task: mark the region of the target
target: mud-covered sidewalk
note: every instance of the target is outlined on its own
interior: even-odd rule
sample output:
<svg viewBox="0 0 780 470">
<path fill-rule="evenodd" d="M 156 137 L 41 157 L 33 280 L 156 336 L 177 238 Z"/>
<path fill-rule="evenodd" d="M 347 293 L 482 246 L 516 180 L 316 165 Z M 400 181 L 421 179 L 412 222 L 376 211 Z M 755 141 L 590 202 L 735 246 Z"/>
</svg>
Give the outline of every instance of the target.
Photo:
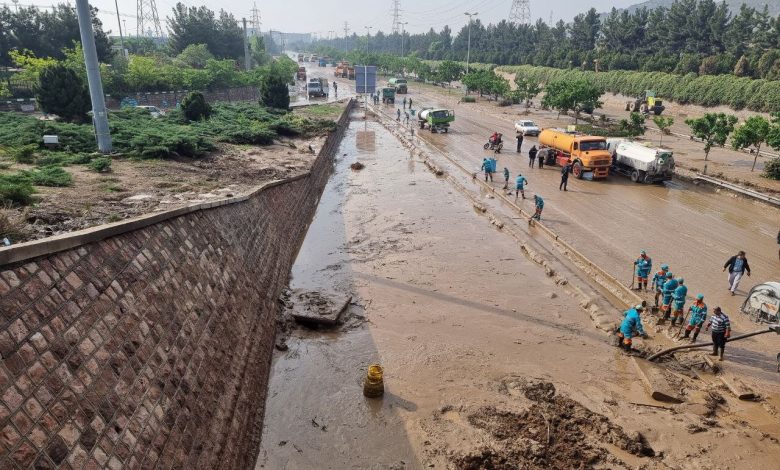
<svg viewBox="0 0 780 470">
<path fill-rule="evenodd" d="M 776 418 L 750 423 L 746 416 L 768 416 L 775 411 L 772 403 L 742 403 L 722 397 L 722 390 L 688 387 L 686 404 L 654 408 L 631 364 L 593 324 L 573 294 L 573 285 L 557 285 L 542 267 L 525 258 L 514 239 L 501 233 L 446 181 L 437 178 L 379 124 L 354 121 L 338 152 L 339 160 L 293 270 L 292 288 L 352 295 L 352 302 L 344 313 L 342 327 L 325 331 L 282 323 L 269 384 L 261 451 L 256 468 L 279 469 L 308 468 L 719 468 L 772 467 L 779 455 Z M 364 398 L 362 381 L 371 362 L 384 366 L 385 396 L 380 399 Z M 358 159 L 366 167 L 358 172 L 348 167 Z M 564 273 L 576 284 L 577 274 Z"/>
</svg>

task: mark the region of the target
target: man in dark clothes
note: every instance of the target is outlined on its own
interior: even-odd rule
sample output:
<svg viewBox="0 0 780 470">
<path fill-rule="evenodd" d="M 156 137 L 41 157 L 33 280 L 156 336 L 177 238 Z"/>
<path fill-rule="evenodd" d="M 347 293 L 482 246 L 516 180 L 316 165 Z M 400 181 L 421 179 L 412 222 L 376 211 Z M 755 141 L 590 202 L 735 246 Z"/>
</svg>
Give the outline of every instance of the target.
<svg viewBox="0 0 780 470">
<path fill-rule="evenodd" d="M 518 133 L 516 138 L 517 140 L 517 148 L 516 152 L 519 153 L 521 152 L 522 142 L 523 144 L 524 137 L 522 133 Z"/>
<path fill-rule="evenodd" d="M 571 167 L 570 164 L 567 164 L 562 167 L 561 172 L 561 181 L 559 185 L 559 190 L 563 189 L 563 191 L 567 191 L 567 184 L 569 175 L 571 171 Z"/>
<path fill-rule="evenodd" d="M 541 151 L 537 153 L 538 165 L 539 169 L 543 169 L 544 165 L 544 160 L 547 154 L 547 151 Z"/>
<path fill-rule="evenodd" d="M 535 145 L 529 150 L 529 167 L 533 168 L 534 166 L 534 162 L 535 162 L 538 151 Z"/>
</svg>

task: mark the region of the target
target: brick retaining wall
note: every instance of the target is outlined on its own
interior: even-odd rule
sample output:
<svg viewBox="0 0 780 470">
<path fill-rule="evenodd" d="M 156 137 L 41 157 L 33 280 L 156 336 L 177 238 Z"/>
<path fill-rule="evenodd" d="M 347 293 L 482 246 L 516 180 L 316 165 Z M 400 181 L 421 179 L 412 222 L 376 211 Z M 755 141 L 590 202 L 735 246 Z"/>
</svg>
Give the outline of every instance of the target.
<svg viewBox="0 0 780 470">
<path fill-rule="evenodd" d="M 123 234 L 121 225 L 110 232 L 89 230 L 69 235 L 85 243 L 59 251 L 66 244 L 41 241 L 0 250 L 0 259 L 15 259 L 8 252 L 17 250 L 36 255 L 0 268 L 0 433 L 0 469 L 9 468 L 195 468 L 252 468 L 259 448 L 267 380 L 274 341 L 277 296 L 288 280 L 289 272 L 332 167 L 332 157 L 347 125 L 350 105 L 306 176 L 268 186 L 246 198 L 213 208 L 201 208 L 148 224 L 128 223 Z"/>
</svg>

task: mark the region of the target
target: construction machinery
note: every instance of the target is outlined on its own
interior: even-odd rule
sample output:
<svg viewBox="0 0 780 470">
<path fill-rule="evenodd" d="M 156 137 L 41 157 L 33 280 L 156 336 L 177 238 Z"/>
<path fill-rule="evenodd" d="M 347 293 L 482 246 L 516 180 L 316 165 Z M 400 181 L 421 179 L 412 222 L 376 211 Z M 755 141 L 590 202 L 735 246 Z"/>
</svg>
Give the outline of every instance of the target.
<svg viewBox="0 0 780 470">
<path fill-rule="evenodd" d="M 327 79 L 319 78 L 313 78 L 308 81 L 307 87 L 308 98 L 319 97 L 327 97 L 329 93 L 329 85 Z"/>
<path fill-rule="evenodd" d="M 455 114 L 454 110 L 431 108 L 422 108 L 418 114 L 418 120 L 420 129 L 425 129 L 426 125 L 432 133 L 442 132 L 447 133 L 451 122 L 454 122 L 455 118 Z"/>
<path fill-rule="evenodd" d="M 348 73 L 349 63 L 345 61 L 340 61 L 336 66 L 336 67 L 334 75 L 338 78 L 348 78 Z"/>
<path fill-rule="evenodd" d="M 612 161 L 612 157 L 608 149 L 605 137 L 586 135 L 578 132 L 561 129 L 545 129 L 539 134 L 540 153 L 545 152 L 545 164 L 550 165 L 556 164 L 562 166 L 572 164 L 572 174 L 579 179 L 598 179 L 607 178 Z"/>
<path fill-rule="evenodd" d="M 625 105 L 625 111 L 638 112 L 646 115 L 652 113 L 655 115 L 661 115 L 665 108 L 663 101 L 657 98 L 654 91 L 650 90 L 646 90 L 644 94 L 640 95 L 631 101 L 627 101 Z"/>
<path fill-rule="evenodd" d="M 355 68 L 351 66 L 347 67 L 347 78 L 350 80 L 355 80 L 356 76 Z"/>
<path fill-rule="evenodd" d="M 305 67 L 299 67 L 296 74 L 296 79 L 300 81 L 305 81 L 307 76 Z"/>
</svg>

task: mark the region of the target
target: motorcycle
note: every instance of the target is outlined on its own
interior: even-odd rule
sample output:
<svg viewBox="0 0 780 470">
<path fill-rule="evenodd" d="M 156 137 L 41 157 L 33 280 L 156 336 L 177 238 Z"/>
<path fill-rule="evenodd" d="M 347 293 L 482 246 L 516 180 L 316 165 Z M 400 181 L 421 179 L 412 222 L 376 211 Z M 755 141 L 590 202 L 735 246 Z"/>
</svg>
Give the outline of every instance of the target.
<svg viewBox="0 0 780 470">
<path fill-rule="evenodd" d="M 483 146 L 483 150 L 492 150 L 496 153 L 500 153 L 500 152 L 503 147 L 503 142 L 501 138 L 502 136 L 500 133 L 496 140 L 490 139 Z"/>
</svg>

